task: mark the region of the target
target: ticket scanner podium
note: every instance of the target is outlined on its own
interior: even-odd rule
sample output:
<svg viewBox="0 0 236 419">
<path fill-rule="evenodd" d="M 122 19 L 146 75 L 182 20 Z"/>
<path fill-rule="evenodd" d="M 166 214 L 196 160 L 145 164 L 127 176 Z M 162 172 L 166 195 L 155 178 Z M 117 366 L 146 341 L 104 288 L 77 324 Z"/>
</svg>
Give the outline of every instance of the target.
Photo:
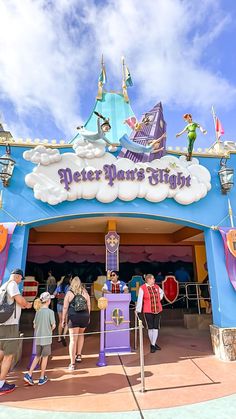
<svg viewBox="0 0 236 419">
<path fill-rule="evenodd" d="M 130 328 L 129 308 L 129 304 L 131 299 L 131 294 L 127 293 L 122 294 L 107 294 L 103 295 L 108 299 L 108 305 L 105 311 L 104 322 L 105 339 L 104 340 L 104 349 L 105 353 L 120 352 L 131 352 L 130 341 L 130 330 L 124 330 Z"/>
</svg>

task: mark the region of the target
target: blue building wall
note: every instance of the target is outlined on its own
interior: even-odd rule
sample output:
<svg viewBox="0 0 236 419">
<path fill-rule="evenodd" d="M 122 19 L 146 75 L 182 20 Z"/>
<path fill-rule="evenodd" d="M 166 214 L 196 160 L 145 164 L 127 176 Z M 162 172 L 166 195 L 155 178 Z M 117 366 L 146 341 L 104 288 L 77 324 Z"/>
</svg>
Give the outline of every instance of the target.
<svg viewBox="0 0 236 419">
<path fill-rule="evenodd" d="M 230 226 L 230 221 L 228 216 L 228 197 L 230 197 L 233 213 L 236 213 L 236 193 L 234 187 L 228 196 L 222 195 L 218 175 L 220 158 L 214 157 L 198 157 L 200 163 L 210 171 L 212 178 L 211 182 L 212 186 L 206 197 L 197 202 L 190 205 L 181 205 L 172 199 L 167 199 L 159 203 L 154 203 L 141 199 L 136 199 L 130 202 L 124 202 L 117 199 L 114 203 L 105 204 L 94 200 L 78 200 L 71 202 L 64 202 L 56 206 L 52 206 L 35 199 L 33 195 L 33 190 L 27 187 L 24 180 L 26 174 L 32 171 L 34 164 L 23 159 L 23 152 L 30 147 L 24 146 L 12 146 L 11 154 L 16 163 L 14 173 L 9 187 L 3 189 L 3 207 L 0 211 L 0 222 L 10 222 L 17 221 L 23 225 L 16 228 L 11 245 L 7 267 L 5 272 L 4 281 L 8 278 L 10 270 L 17 266 L 24 269 L 27 249 L 29 228 L 49 223 L 82 217 L 113 216 L 117 217 L 121 216 L 141 218 L 141 217 L 173 222 L 201 229 L 205 234 L 209 276 L 212 289 L 213 311 L 214 324 L 221 327 L 236 327 L 236 294 L 229 280 L 225 266 L 223 244 L 220 234 L 217 230 L 212 230 L 210 226 Z M 236 155 L 232 153 L 228 163 L 228 167 L 236 167 Z M 71 152 L 70 146 L 65 146 L 61 152 Z M 4 154 L 5 148 L 0 145 L 0 155 Z"/>
</svg>

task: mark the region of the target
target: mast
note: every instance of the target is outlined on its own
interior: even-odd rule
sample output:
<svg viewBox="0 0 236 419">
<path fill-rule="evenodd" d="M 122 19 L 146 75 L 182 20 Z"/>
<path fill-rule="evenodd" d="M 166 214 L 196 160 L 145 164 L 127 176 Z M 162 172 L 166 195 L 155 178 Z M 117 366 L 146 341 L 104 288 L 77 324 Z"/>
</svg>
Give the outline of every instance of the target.
<svg viewBox="0 0 236 419">
<path fill-rule="evenodd" d="M 230 219 L 231 227 L 234 227 L 233 213 L 230 200 L 228 197 L 228 210 Z"/>
<path fill-rule="evenodd" d="M 102 100 L 103 90 L 103 85 L 105 84 L 106 80 L 106 73 L 104 61 L 103 56 L 103 54 L 102 53 L 101 60 L 101 71 L 100 75 L 98 79 L 98 92 L 96 98 L 98 100 Z"/>
<path fill-rule="evenodd" d="M 213 105 L 212 106 L 212 113 L 214 124 L 215 133 L 216 139 L 217 144 L 219 141 L 219 137 L 216 130 L 216 116 Z"/>
<path fill-rule="evenodd" d="M 123 55 L 121 59 L 122 61 L 122 72 L 123 76 L 122 87 L 123 94 L 125 102 L 127 102 L 128 104 L 129 100 L 127 88 L 126 81 L 126 71 L 125 58 Z"/>
</svg>

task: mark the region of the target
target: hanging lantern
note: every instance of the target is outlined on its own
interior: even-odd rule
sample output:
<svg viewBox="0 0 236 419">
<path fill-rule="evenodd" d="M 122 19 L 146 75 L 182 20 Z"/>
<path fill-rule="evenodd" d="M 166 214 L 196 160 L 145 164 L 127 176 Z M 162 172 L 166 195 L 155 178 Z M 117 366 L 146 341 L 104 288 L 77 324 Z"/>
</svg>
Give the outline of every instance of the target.
<svg viewBox="0 0 236 419">
<path fill-rule="evenodd" d="M 12 176 L 14 170 L 15 162 L 11 157 L 10 154 L 10 147 L 8 144 L 6 147 L 6 153 L 2 156 L 0 158 L 0 178 L 2 181 L 4 187 L 7 187 Z"/>
<path fill-rule="evenodd" d="M 223 162 L 223 157 L 220 162 L 221 169 L 220 169 L 218 173 L 219 175 L 221 187 L 221 190 L 223 194 L 227 194 L 230 191 L 234 184 L 233 175 L 234 177 L 234 169 L 226 167 L 226 160 L 225 158 Z"/>
</svg>

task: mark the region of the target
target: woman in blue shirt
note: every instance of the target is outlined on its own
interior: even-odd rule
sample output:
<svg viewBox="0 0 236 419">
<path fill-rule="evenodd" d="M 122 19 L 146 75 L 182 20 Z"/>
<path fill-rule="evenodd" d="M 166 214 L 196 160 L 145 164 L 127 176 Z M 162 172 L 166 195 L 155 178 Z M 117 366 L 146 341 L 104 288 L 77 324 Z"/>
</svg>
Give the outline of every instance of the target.
<svg viewBox="0 0 236 419">
<path fill-rule="evenodd" d="M 72 276 L 70 274 L 65 276 L 64 276 L 61 281 L 58 282 L 56 290 L 54 292 L 55 297 L 56 295 L 57 301 L 57 310 L 59 322 L 58 325 L 58 333 L 59 337 L 58 338 L 58 342 L 61 342 L 64 346 L 68 345 L 66 343 L 65 336 L 68 330 L 67 323 L 65 325 L 63 329 L 62 326 L 62 315 L 64 300 L 66 294 L 69 289 Z"/>
</svg>

